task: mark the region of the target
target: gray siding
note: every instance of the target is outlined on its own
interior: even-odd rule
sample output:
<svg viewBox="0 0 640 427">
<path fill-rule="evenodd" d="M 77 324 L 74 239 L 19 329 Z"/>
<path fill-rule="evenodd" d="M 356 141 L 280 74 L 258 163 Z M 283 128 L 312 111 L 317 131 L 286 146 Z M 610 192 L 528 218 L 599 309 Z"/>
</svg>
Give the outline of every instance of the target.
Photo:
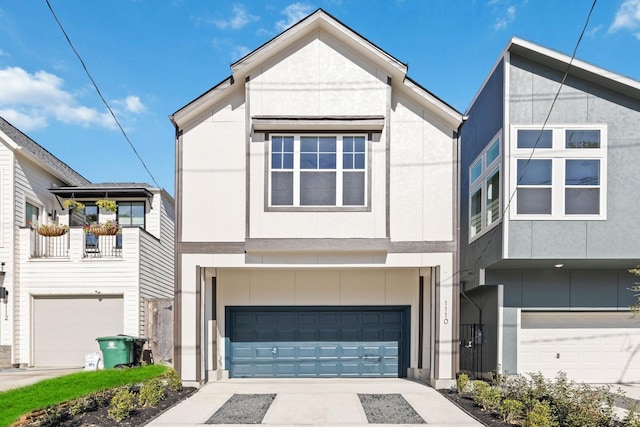
<svg viewBox="0 0 640 427">
<path fill-rule="evenodd" d="M 503 128 L 504 69 L 502 61 L 490 77 L 467 114 L 469 117 L 461 129 L 461 177 L 460 220 L 461 272 L 469 272 L 461 278 L 470 286 L 478 284 L 477 269 L 485 265 L 489 265 L 502 257 L 502 224 L 469 244 L 469 168 L 472 163 L 488 144 L 493 142 L 493 137 Z"/>
<path fill-rule="evenodd" d="M 606 123 L 608 127 L 607 171 L 607 221 L 509 221 L 509 258 L 556 259 L 625 259 L 634 260 L 640 258 L 640 247 L 637 243 L 637 236 L 640 232 L 640 217 L 637 212 L 637 198 L 630 195 L 637 194 L 637 183 L 640 176 L 635 160 L 640 154 L 640 101 L 571 76 L 567 78 L 548 122 L 560 124 Z M 510 124 L 539 124 L 544 122 L 562 77 L 561 73 L 519 57 L 512 55 L 510 77 Z"/>
</svg>

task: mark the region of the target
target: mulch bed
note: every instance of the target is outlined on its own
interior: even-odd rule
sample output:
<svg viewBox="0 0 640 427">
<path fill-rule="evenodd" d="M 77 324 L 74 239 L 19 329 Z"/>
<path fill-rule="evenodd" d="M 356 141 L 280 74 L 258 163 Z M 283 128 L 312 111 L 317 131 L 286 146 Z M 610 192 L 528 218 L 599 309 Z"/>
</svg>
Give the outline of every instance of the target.
<svg viewBox="0 0 640 427">
<path fill-rule="evenodd" d="M 498 415 L 483 411 L 481 407 L 476 405 L 470 396 L 458 393 L 452 390 L 438 390 L 441 394 L 451 401 L 479 422 L 486 426 L 493 427 L 513 427 L 513 424 L 506 423 L 501 420 Z"/>
<path fill-rule="evenodd" d="M 59 415 L 61 419 L 52 422 L 51 417 L 44 411 L 39 411 L 24 417 L 17 423 L 13 426 L 29 426 L 48 427 L 52 426 L 71 427 L 104 427 L 141 426 L 146 424 L 167 410 L 188 397 L 198 389 L 191 387 L 187 387 L 179 391 L 166 390 L 166 397 L 156 407 L 142 408 L 137 408 L 131 413 L 131 417 L 119 422 L 108 417 L 108 406 L 102 406 L 91 412 L 86 412 L 73 416 L 63 409 Z"/>
</svg>

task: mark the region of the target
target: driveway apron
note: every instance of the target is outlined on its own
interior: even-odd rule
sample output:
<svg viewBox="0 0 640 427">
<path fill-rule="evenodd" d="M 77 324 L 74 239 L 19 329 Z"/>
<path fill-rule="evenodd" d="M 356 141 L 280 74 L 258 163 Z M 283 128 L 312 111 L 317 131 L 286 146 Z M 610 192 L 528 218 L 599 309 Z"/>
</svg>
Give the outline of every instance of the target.
<svg viewBox="0 0 640 427">
<path fill-rule="evenodd" d="M 403 379 L 233 379 L 214 382 L 205 385 L 193 395 L 152 421 L 148 426 L 184 426 L 209 424 L 223 426 L 253 425 L 257 423 L 266 426 L 329 426 L 348 425 L 353 426 L 374 424 L 378 426 L 422 425 L 439 426 L 481 426 L 478 422 L 433 389 L 421 383 Z"/>
</svg>

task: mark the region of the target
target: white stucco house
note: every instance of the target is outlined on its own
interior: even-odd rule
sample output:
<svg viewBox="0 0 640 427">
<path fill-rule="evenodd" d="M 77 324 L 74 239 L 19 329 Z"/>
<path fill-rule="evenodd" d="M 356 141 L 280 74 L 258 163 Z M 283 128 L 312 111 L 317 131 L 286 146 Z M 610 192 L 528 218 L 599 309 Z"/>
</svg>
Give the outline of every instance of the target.
<svg viewBox="0 0 640 427">
<path fill-rule="evenodd" d="M 457 192 L 458 131 L 463 115 L 408 77 L 407 66 L 320 9 L 230 66 L 233 74 L 170 116 L 176 128 L 176 287 L 175 364 L 185 383 L 198 385 L 224 377 L 418 377 L 438 387 L 452 385 L 457 369 L 459 292 L 457 278 Z"/>
<path fill-rule="evenodd" d="M 147 300 L 173 298 L 174 224 L 173 199 L 164 190 L 144 184 L 128 183 L 93 184 L 6 121 L 0 117 L 0 259 L 4 270 L 2 286 L 6 297 L 0 306 L 0 366 L 83 366 L 86 353 L 99 351 L 96 337 L 123 333 L 135 336 L 144 336 L 147 318 Z M 120 234 L 100 236 L 85 233 L 82 223 L 103 222 L 118 221 Z M 37 231 L 38 226 L 46 224 L 69 225 L 68 231 L 60 236 L 42 236 Z M 71 216 L 64 202 L 72 198 L 86 205 Z M 113 212 L 99 208 L 95 203 L 100 198 L 116 202 L 116 208 Z"/>
</svg>

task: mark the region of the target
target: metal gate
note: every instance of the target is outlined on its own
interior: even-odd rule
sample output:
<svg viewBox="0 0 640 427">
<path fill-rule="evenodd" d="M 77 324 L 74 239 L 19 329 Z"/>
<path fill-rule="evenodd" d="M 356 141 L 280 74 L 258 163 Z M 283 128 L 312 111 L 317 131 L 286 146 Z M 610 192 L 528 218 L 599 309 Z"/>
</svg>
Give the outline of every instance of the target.
<svg viewBox="0 0 640 427">
<path fill-rule="evenodd" d="M 483 339 L 482 324 L 461 324 L 460 337 L 461 337 L 460 348 L 460 369 L 462 373 L 465 373 L 471 377 L 480 379 L 482 376 L 482 343 Z"/>
</svg>

